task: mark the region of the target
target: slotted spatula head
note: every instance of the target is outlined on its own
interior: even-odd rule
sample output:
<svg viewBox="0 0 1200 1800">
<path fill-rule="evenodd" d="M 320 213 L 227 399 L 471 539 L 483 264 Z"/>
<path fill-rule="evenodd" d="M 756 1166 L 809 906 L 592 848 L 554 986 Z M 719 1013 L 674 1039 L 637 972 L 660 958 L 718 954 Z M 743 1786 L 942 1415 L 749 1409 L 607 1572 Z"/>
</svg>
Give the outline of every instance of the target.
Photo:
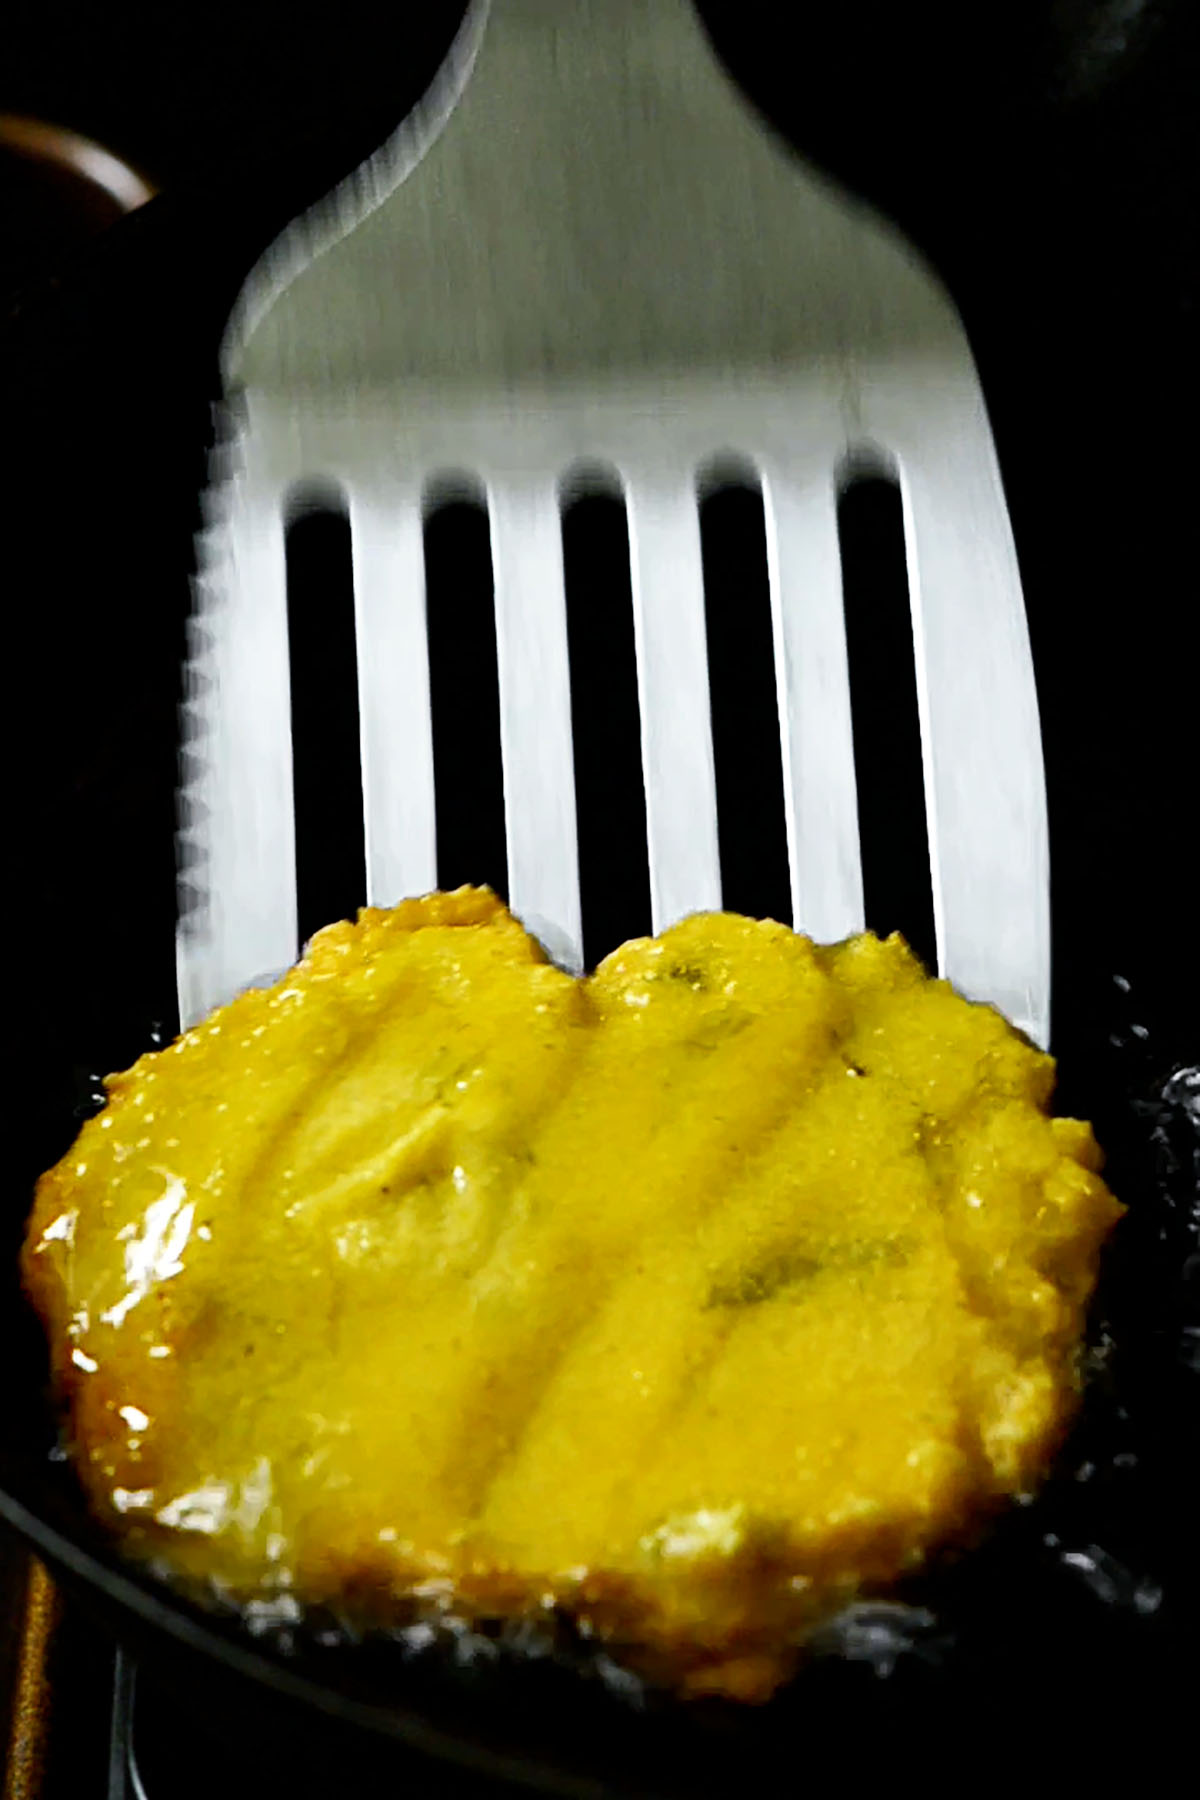
<svg viewBox="0 0 1200 1800">
<path fill-rule="evenodd" d="M 724 457 L 756 469 L 764 493 L 794 924 L 822 941 L 860 930 L 865 921 L 835 500 L 846 469 L 866 465 L 894 471 L 903 497 L 939 968 L 970 997 L 991 1001 L 1040 1043 L 1049 1029 L 1048 852 L 1037 701 L 1014 547 L 982 395 L 960 320 L 938 283 L 890 228 L 805 167 L 768 133 L 723 71 L 686 0 L 496 0 L 470 8 L 434 91 L 375 157 L 283 235 L 246 282 L 225 346 L 228 417 L 202 543 L 186 705 L 181 857 L 191 898 L 180 919 L 178 973 L 184 1023 L 298 952 L 284 537 L 289 495 L 320 482 L 344 495 L 352 530 L 368 900 L 381 905 L 436 886 L 436 823 L 422 549 L 424 497 L 450 473 L 483 483 L 491 524 L 510 904 L 557 959 L 578 968 L 581 938 L 560 506 L 576 470 L 601 465 L 621 481 L 629 523 L 653 928 L 721 901 L 697 500 L 698 474 Z"/>
</svg>

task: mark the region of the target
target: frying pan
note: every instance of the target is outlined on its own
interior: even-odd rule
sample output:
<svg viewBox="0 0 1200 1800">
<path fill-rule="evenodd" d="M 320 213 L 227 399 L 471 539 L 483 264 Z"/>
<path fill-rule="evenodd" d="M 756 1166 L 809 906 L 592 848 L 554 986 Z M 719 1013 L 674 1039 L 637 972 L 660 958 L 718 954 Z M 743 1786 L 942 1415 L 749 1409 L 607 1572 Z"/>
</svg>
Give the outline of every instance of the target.
<svg viewBox="0 0 1200 1800">
<path fill-rule="evenodd" d="M 41 1337 L 15 1286 L 15 1251 L 35 1174 L 62 1153 L 94 1097 L 94 1072 L 123 1066 L 173 1023 L 172 957 L 176 675 L 220 324 L 246 265 L 281 222 L 380 139 L 423 86 L 454 26 L 453 7 L 420 29 L 371 11 L 370 45 L 319 132 L 288 98 L 331 52 L 297 28 L 274 87 L 245 94 L 246 112 L 178 184 L 77 261 L 8 301 L 3 324 L 6 585 L 25 648 L 10 660 L 8 825 L 16 856 L 4 900 L 9 1039 L 0 1339 L 6 1412 L 0 1440 L 0 1513 L 147 1664 L 285 1778 L 303 1784 L 317 1771 L 364 1795 L 422 1775 L 447 1795 L 481 1775 L 571 1795 L 723 1793 L 837 1751 L 860 1768 L 1002 1718 L 1014 1757 L 1080 1694 L 1118 1720 L 1147 1707 L 1161 1724 L 1187 1651 L 1189 1518 L 1199 1494 L 1184 1449 L 1197 1383 L 1187 1349 L 1196 1252 L 1188 1095 L 1171 1071 L 1198 1059 L 1185 933 L 1196 912 L 1185 856 L 1197 774 L 1186 753 L 1188 618 L 1175 586 L 1186 546 L 1186 487 L 1173 399 L 1196 288 L 1178 246 L 1187 236 L 1194 42 L 1186 7 L 1127 9 L 1124 49 L 1096 28 L 1105 7 L 915 10 L 901 30 L 885 7 L 844 7 L 781 57 L 771 8 L 711 6 L 705 15 L 731 64 L 781 130 L 896 215 L 948 277 L 972 334 L 999 445 L 1023 570 L 1041 691 L 1054 849 L 1055 1034 L 1067 1108 L 1093 1116 L 1113 1155 L 1112 1182 L 1134 1207 L 1113 1254 L 1092 1335 L 1117 1347 L 1094 1375 L 1081 1424 L 1042 1500 L 1003 1522 L 988 1545 L 905 1595 L 910 1609 L 859 1614 L 777 1702 L 743 1713 L 622 1697 L 567 1645 L 555 1656 L 460 1655 L 444 1644 L 414 1665 L 387 1646 L 261 1643 L 125 1569 L 89 1522 L 54 1446 Z"/>
</svg>

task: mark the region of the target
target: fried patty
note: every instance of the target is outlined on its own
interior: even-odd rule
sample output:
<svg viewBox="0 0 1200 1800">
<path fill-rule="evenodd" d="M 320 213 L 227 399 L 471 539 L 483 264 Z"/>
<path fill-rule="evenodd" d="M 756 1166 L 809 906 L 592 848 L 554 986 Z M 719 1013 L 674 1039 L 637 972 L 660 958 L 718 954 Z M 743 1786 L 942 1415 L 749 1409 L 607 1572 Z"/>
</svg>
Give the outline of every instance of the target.
<svg viewBox="0 0 1200 1800">
<path fill-rule="evenodd" d="M 709 913 L 620 948 L 585 981 L 560 972 L 490 892 L 463 888 L 329 927 L 274 988 L 250 992 L 107 1084 L 109 1102 L 38 1188 L 22 1260 L 27 1289 L 46 1322 L 77 1467 L 93 1506 L 129 1549 L 251 1606 L 328 1604 L 382 1623 L 438 1606 L 475 1620 L 569 1611 L 644 1674 L 679 1689 L 762 1698 L 789 1672 L 806 1632 L 851 1596 L 878 1592 L 1040 1479 L 1076 1401 L 1078 1344 L 1100 1244 L 1118 1217 L 1088 1125 L 1047 1116 L 1054 1066 L 998 1016 L 926 976 L 901 939 L 865 935 L 825 949 L 775 923 Z"/>
</svg>

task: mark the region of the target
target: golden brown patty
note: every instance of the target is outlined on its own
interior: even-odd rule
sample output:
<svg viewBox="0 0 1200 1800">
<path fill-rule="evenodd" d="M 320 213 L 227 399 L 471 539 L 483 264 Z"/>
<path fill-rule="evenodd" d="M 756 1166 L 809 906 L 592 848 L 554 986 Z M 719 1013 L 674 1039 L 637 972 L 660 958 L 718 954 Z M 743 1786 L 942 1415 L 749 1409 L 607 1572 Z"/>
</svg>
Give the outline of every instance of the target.
<svg viewBox="0 0 1200 1800">
<path fill-rule="evenodd" d="M 777 924 L 706 914 L 618 950 L 585 982 L 559 972 L 490 892 L 464 889 L 329 927 L 275 988 L 247 994 L 108 1084 L 109 1103 L 39 1186 L 24 1254 L 26 1286 L 47 1323 L 83 1483 L 126 1547 L 247 1601 L 347 1602 L 393 1618 L 414 1593 L 477 1618 L 565 1606 L 621 1645 L 633 1665 L 680 1688 L 762 1697 L 786 1674 L 804 1631 L 851 1595 L 882 1587 L 1042 1474 L 1076 1396 L 1075 1354 L 1099 1245 L 1119 1215 L 1088 1126 L 1046 1116 L 1054 1066 L 994 1013 L 927 979 L 901 940 L 864 936 L 824 950 Z"/>
</svg>

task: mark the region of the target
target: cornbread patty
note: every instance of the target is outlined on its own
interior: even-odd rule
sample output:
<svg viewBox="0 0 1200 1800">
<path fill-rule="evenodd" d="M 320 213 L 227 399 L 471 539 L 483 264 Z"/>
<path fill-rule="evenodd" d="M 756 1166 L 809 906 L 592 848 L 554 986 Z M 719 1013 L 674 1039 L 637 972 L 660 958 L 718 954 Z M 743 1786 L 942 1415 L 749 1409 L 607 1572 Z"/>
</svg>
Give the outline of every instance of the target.
<svg viewBox="0 0 1200 1800">
<path fill-rule="evenodd" d="M 129 1550 L 252 1606 L 330 1604 L 382 1623 L 441 1606 L 475 1619 L 570 1611 L 646 1675 L 680 1689 L 762 1698 L 789 1672 L 805 1633 L 850 1596 L 880 1590 L 1041 1476 L 1075 1403 L 1077 1348 L 1100 1245 L 1122 1210 L 1103 1184 L 1089 1126 L 1047 1116 L 1054 1066 L 993 1012 L 928 979 L 902 941 L 865 935 L 825 949 L 777 924 L 709 913 L 618 949 L 585 981 L 561 973 L 488 890 L 460 889 L 328 927 L 277 985 L 248 993 L 108 1084 L 108 1104 L 38 1187 L 22 1260 L 27 1289 L 46 1324 L 78 1469 L 92 1504 Z"/>
</svg>

